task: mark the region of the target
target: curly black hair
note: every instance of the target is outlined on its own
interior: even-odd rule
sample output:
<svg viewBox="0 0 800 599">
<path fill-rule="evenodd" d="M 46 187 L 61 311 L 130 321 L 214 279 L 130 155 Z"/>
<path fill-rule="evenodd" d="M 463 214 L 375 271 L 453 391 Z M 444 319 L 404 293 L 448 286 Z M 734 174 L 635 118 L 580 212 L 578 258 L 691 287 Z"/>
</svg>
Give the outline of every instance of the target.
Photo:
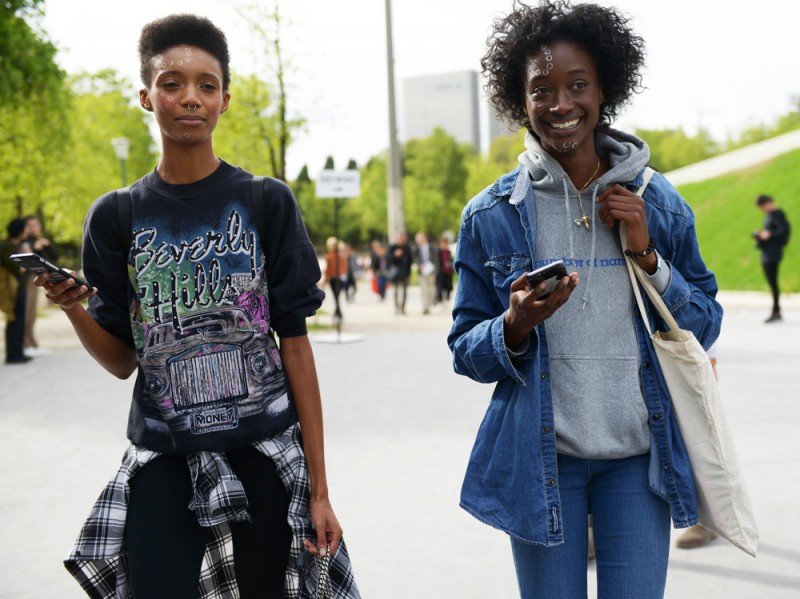
<svg viewBox="0 0 800 599">
<path fill-rule="evenodd" d="M 483 73 L 486 78 L 485 90 L 498 113 L 511 122 L 524 126 L 532 132 L 525 105 L 525 71 L 529 59 L 538 52 L 542 45 L 562 41 L 572 42 L 584 48 L 594 60 L 604 96 L 597 128 L 608 128 L 632 94 L 642 91 L 640 72 L 644 65 L 644 40 L 632 32 L 628 19 L 615 9 L 592 4 L 573 4 L 560 0 L 543 0 L 538 6 L 532 7 L 516 2 L 510 14 L 494 22 L 493 30 L 487 41 L 488 50 L 481 60 Z"/>
<path fill-rule="evenodd" d="M 227 91 L 230 83 L 229 53 L 226 35 L 207 18 L 191 14 L 174 14 L 153 21 L 144 26 L 140 35 L 138 49 L 140 60 L 140 76 L 144 84 L 149 87 L 152 77 L 151 61 L 153 57 L 177 45 L 186 44 L 201 48 L 216 58 L 221 65 L 223 76 L 223 91 Z"/>
</svg>

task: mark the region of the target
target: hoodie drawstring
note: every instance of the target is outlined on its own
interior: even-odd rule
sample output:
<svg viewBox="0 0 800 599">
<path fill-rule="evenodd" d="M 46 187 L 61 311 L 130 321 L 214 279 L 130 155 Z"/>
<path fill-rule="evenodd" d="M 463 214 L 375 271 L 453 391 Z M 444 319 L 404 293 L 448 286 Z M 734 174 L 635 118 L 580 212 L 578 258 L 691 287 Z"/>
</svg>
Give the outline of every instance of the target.
<svg viewBox="0 0 800 599">
<path fill-rule="evenodd" d="M 596 243 L 596 228 L 599 226 L 596 220 L 596 201 L 599 185 L 595 185 L 593 190 L 592 197 L 591 229 L 592 235 L 590 256 L 592 261 L 589 266 L 585 289 L 582 299 L 583 301 L 581 310 L 585 310 L 589 300 L 590 285 L 592 276 L 594 269 L 591 264 L 595 261 Z"/>
<path fill-rule="evenodd" d="M 597 213 L 596 200 L 599 186 L 595 184 L 592 195 L 591 230 L 592 235 L 590 256 L 591 260 L 587 265 L 588 269 L 588 273 L 585 286 L 582 286 L 585 291 L 582 297 L 582 305 L 581 309 L 585 310 L 589 300 L 590 285 L 593 271 L 593 267 L 591 266 L 595 259 L 596 245 L 596 211 Z M 564 192 L 565 210 L 567 218 L 566 221 L 568 229 L 569 247 L 569 257 L 571 261 L 575 259 L 573 231 L 573 220 L 571 214 L 569 203 L 569 195 L 568 178 L 565 173 L 561 178 Z"/>
<path fill-rule="evenodd" d="M 565 173 L 562 177 L 562 181 L 564 193 L 565 206 L 565 210 L 567 217 L 566 224 L 567 222 L 569 242 L 570 259 L 574 259 L 574 249 L 572 221 L 569 204 L 568 178 Z"/>
</svg>

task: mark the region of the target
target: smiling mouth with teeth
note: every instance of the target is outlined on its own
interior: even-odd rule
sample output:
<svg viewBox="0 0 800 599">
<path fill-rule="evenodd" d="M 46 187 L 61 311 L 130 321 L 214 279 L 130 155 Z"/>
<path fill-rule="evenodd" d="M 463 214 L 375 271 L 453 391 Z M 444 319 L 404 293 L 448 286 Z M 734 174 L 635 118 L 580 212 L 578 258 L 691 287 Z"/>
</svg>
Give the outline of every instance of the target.
<svg viewBox="0 0 800 599">
<path fill-rule="evenodd" d="M 550 126 L 556 129 L 566 129 L 571 128 L 577 125 L 580 119 L 576 119 L 561 123 L 550 123 Z"/>
</svg>

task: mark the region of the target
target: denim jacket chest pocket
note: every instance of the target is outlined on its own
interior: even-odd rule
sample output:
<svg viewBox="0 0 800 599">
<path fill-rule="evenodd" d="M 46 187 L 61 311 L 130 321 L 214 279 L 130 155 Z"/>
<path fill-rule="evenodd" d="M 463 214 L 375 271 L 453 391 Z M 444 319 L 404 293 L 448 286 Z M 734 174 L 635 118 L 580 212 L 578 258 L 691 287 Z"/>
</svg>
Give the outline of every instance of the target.
<svg viewBox="0 0 800 599">
<path fill-rule="evenodd" d="M 491 277 L 495 291 L 504 304 L 507 304 L 511 285 L 515 280 L 525 273 L 530 271 L 532 267 L 532 260 L 530 256 L 525 254 L 513 254 L 494 257 L 486 261 L 484 265 Z"/>
</svg>

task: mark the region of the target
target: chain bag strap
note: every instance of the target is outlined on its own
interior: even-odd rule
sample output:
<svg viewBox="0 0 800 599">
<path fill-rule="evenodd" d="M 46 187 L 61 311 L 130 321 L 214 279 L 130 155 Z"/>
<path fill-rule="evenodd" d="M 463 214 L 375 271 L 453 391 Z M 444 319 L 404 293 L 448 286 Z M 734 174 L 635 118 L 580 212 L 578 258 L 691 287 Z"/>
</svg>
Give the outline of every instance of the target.
<svg viewBox="0 0 800 599">
<path fill-rule="evenodd" d="M 316 599 L 333 599 L 333 591 L 330 573 L 330 547 L 328 544 L 324 555 L 319 555 L 319 553 L 314 557 L 317 570 L 317 580 Z"/>
</svg>

